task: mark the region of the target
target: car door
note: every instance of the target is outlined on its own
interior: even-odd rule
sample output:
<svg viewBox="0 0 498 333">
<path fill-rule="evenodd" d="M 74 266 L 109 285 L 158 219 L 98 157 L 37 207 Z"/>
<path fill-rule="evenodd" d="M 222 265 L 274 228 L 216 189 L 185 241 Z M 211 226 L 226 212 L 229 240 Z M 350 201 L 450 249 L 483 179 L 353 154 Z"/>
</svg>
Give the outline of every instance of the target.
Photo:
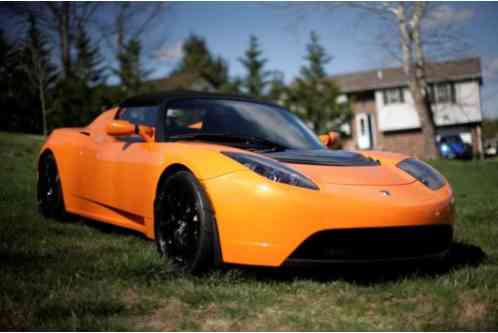
<svg viewBox="0 0 498 333">
<path fill-rule="evenodd" d="M 115 162 L 116 153 L 119 149 L 117 145 L 121 144 L 115 138 L 106 134 L 105 128 L 108 123 L 113 120 L 115 112 L 107 112 L 99 116 L 98 120 L 80 131 L 80 137 L 83 142 L 79 150 L 79 157 L 77 162 L 80 173 L 78 177 L 77 191 L 76 195 L 83 200 L 81 210 L 93 215 L 100 215 L 98 211 L 98 205 L 109 205 L 113 195 L 113 191 L 111 179 Z"/>
<path fill-rule="evenodd" d="M 119 163 L 119 152 L 123 149 L 125 142 L 119 138 L 111 136 L 106 133 L 105 128 L 100 129 L 92 132 L 88 139 L 92 141 L 87 147 L 84 158 L 81 162 L 86 171 L 81 184 L 85 198 L 93 203 L 104 207 L 111 208 L 116 205 L 116 188 L 115 186 L 116 178 L 115 174 Z M 106 125 L 114 119 L 109 117 L 104 123 Z M 94 214 L 101 214 L 97 210 Z"/>
<path fill-rule="evenodd" d="M 154 180 L 153 174 L 157 171 L 157 167 L 160 157 L 158 145 L 154 142 L 145 142 L 142 137 L 135 135 L 131 136 L 120 138 L 121 144 L 116 152 L 117 164 L 115 165 L 113 177 L 113 186 L 115 193 L 114 201 L 113 205 L 127 217 L 129 221 L 134 223 L 143 224 L 145 217 L 151 217 L 153 200 L 148 193 L 144 193 L 143 189 L 155 188 L 152 183 Z M 152 106 L 138 106 L 123 108 L 118 115 L 118 119 L 126 120 L 137 125 L 144 125 L 156 129 L 160 112 L 160 105 Z"/>
</svg>

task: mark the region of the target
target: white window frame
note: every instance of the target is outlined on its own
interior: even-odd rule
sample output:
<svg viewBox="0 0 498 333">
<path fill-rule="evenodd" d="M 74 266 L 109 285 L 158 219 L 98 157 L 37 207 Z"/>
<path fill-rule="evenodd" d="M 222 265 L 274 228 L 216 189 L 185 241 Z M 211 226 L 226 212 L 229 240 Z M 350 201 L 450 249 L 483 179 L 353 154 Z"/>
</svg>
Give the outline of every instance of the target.
<svg viewBox="0 0 498 333">
<path fill-rule="evenodd" d="M 383 90 L 383 99 L 384 105 L 399 104 L 403 104 L 404 102 L 404 93 L 403 88 L 389 88 L 391 89 L 387 89 Z"/>
</svg>

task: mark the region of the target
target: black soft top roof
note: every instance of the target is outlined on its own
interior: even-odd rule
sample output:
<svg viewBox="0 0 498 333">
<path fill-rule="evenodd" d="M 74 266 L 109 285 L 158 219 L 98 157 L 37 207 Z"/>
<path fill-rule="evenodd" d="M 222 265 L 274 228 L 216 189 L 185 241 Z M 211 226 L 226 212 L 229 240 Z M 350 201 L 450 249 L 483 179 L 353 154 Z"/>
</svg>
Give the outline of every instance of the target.
<svg viewBox="0 0 498 333">
<path fill-rule="evenodd" d="M 150 106 L 161 105 L 171 100 L 177 99 L 188 98 L 224 99 L 237 100 L 241 101 L 254 102 L 262 104 L 266 104 L 279 107 L 278 105 L 273 103 L 245 96 L 232 94 L 225 94 L 204 92 L 185 90 L 171 90 L 138 95 L 128 98 L 120 104 L 121 107 L 144 106 Z"/>
</svg>

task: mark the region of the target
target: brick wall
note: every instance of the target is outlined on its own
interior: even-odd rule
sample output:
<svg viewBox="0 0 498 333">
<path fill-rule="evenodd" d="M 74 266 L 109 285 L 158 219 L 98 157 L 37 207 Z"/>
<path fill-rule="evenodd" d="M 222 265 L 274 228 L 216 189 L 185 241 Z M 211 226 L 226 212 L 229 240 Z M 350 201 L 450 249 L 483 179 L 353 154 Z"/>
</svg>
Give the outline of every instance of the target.
<svg viewBox="0 0 498 333">
<path fill-rule="evenodd" d="M 419 158 L 424 158 L 423 149 L 423 144 L 424 138 L 422 132 L 419 130 L 412 130 L 414 131 L 393 132 L 389 133 L 389 132 L 380 134 L 379 137 L 380 138 L 379 143 L 376 149 L 394 152 L 402 153 L 411 156 Z"/>
</svg>

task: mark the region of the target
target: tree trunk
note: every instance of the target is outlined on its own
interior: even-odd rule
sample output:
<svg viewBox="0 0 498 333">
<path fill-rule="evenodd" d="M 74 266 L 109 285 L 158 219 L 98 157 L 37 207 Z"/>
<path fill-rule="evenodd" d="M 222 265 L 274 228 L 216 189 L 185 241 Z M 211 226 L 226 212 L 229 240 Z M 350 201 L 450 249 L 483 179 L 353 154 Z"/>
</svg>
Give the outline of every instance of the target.
<svg viewBox="0 0 498 333">
<path fill-rule="evenodd" d="M 420 125 L 422 132 L 423 136 L 424 144 L 423 148 L 424 154 L 423 158 L 428 159 L 434 159 L 438 157 L 436 146 L 436 131 L 429 102 L 426 96 L 422 92 L 422 88 L 418 85 L 421 83 L 417 80 L 413 80 L 409 83 L 410 91 L 414 100 L 414 105 L 418 116 L 420 121 Z"/>
<path fill-rule="evenodd" d="M 40 83 L 39 86 L 39 95 L 42 111 L 43 134 L 46 137 L 48 133 L 47 118 L 46 103 L 45 98 L 45 94 L 42 83 Z"/>
<path fill-rule="evenodd" d="M 415 107 L 420 120 L 421 127 L 424 138 L 424 158 L 430 159 L 434 159 L 438 157 L 436 142 L 436 127 L 434 122 L 432 108 L 427 89 L 426 74 L 425 60 L 422 43 L 420 23 L 426 9 L 426 4 L 421 2 L 416 2 L 411 22 L 412 32 L 415 50 L 415 69 L 412 73 L 414 83 L 409 85 L 414 97 Z"/>
<path fill-rule="evenodd" d="M 420 33 L 420 23 L 424 11 L 424 7 L 423 3 L 418 3 L 411 19 L 407 21 L 404 3 L 399 3 L 394 10 L 394 15 L 398 18 L 400 33 L 400 41 L 403 57 L 403 70 L 407 78 L 410 91 L 414 101 L 414 105 L 419 119 L 424 141 L 424 156 L 419 157 L 429 159 L 433 159 L 437 157 L 437 151 L 435 139 L 436 132 L 432 114 L 431 106 L 426 93 L 425 70 L 424 58 Z M 415 47 L 415 65 L 413 62 L 413 51 Z"/>
</svg>

